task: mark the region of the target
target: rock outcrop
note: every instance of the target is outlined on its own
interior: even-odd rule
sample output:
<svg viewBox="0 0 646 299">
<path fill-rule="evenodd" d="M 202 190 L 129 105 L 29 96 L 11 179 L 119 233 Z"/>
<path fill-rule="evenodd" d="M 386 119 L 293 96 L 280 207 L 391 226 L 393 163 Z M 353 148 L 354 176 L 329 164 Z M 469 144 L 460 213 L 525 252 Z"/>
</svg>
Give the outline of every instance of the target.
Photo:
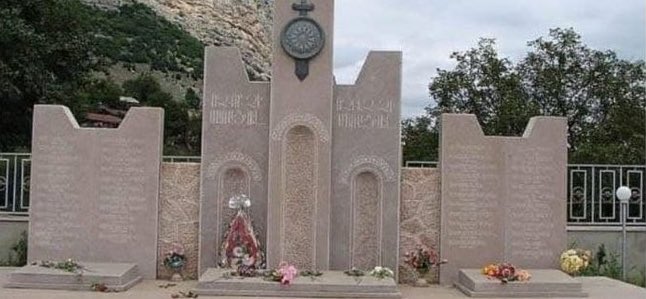
<svg viewBox="0 0 646 299">
<path fill-rule="evenodd" d="M 121 5 L 130 4 L 135 2 L 144 4 L 150 7 L 159 15 L 176 24 L 201 41 L 206 45 L 225 46 L 232 46 L 240 49 L 249 74 L 252 80 L 270 80 L 271 42 L 271 32 L 273 0 L 82 0 L 86 3 L 105 9 L 114 9 Z"/>
</svg>

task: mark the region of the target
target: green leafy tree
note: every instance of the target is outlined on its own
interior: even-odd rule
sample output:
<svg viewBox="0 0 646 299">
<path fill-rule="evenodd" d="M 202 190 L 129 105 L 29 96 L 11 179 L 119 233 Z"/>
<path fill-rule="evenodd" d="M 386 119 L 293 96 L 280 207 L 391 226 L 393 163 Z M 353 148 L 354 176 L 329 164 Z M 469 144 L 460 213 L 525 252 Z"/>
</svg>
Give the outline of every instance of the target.
<svg viewBox="0 0 646 299">
<path fill-rule="evenodd" d="M 403 161 L 437 161 L 438 133 L 435 126 L 433 126 L 432 118 L 428 116 L 420 116 L 413 119 L 407 119 L 402 122 L 402 141 L 406 150 L 403 153 Z"/>
<path fill-rule="evenodd" d="M 552 29 L 547 38 L 541 38 L 527 43 L 530 49 L 524 58 L 515 63 L 508 59 L 499 57 L 495 48 L 495 41 L 491 39 L 481 39 L 478 46 L 465 52 L 455 52 L 450 56 L 458 62 L 453 70 L 439 70 L 429 86 L 430 95 L 437 105 L 427 107 L 427 112 L 433 123 L 441 113 L 471 113 L 476 115 L 485 133 L 489 135 L 522 135 L 531 116 L 565 116 L 568 120 L 569 161 L 575 163 L 644 163 L 644 136 L 646 68 L 643 61 L 633 62 L 619 59 L 613 51 L 602 51 L 591 49 L 582 43 L 581 38 L 573 29 Z M 427 159 L 437 158 L 437 147 L 433 153 L 428 154 Z M 404 150 L 404 156 L 415 150 L 407 145 Z"/>
<path fill-rule="evenodd" d="M 170 94 L 163 91 L 158 81 L 153 77 L 149 75 L 142 75 L 135 79 L 124 82 L 123 87 L 125 95 L 133 97 L 139 101 L 142 106 L 159 107 L 164 108 L 164 136 L 165 154 L 176 155 L 192 155 L 200 153 L 199 135 L 201 131 L 201 122 L 195 121 L 189 110 L 189 106 L 185 101 L 179 102 L 174 100 Z"/>
<path fill-rule="evenodd" d="M 83 84 L 84 79 L 93 66 L 90 51 L 89 37 L 87 33 L 87 25 L 78 12 L 85 7 L 78 1 L 54 0 L 4 0 L 0 9 L 0 151 L 9 151 L 30 145 L 31 125 L 33 104 L 62 103 L 74 108 L 78 106 L 78 100 L 71 96 L 78 87 Z"/>
</svg>

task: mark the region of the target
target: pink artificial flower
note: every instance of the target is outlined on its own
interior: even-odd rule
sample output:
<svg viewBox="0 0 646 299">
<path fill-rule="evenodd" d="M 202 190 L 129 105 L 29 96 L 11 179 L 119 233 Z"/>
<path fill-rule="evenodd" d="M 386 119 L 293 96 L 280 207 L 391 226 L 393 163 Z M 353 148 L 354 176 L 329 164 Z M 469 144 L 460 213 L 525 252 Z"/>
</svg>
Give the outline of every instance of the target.
<svg viewBox="0 0 646 299">
<path fill-rule="evenodd" d="M 286 262 L 282 262 L 279 264 L 279 268 L 278 272 L 282 275 L 281 284 L 287 285 L 291 283 L 294 280 L 298 273 L 297 269 L 292 265 L 290 265 Z"/>
<path fill-rule="evenodd" d="M 177 243 L 173 243 L 172 246 L 171 253 L 175 253 L 175 254 L 183 256 L 185 251 L 183 246 L 181 244 Z"/>
</svg>

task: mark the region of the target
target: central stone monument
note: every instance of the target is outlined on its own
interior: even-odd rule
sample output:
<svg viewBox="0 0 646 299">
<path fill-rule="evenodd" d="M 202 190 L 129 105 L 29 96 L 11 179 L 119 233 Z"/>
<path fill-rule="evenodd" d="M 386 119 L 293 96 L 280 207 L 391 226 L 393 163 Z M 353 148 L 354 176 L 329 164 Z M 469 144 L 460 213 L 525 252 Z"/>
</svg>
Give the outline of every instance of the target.
<svg viewBox="0 0 646 299">
<path fill-rule="evenodd" d="M 355 85 L 336 85 L 333 73 L 334 0 L 276 0 L 275 4 L 272 76 L 271 82 L 250 82 L 243 68 L 240 52 L 233 48 L 207 48 L 205 71 L 200 223 L 200 275 L 217 266 L 218 251 L 228 225 L 234 215 L 227 207 L 228 198 L 247 194 L 254 203 L 248 211 L 256 226 L 261 244 L 266 244 L 267 268 L 275 268 L 283 261 L 294 265 L 301 270 L 342 271 L 354 267 L 366 270 L 381 266 L 396 270 L 398 263 L 401 66 L 401 52 L 371 52 Z"/>
</svg>

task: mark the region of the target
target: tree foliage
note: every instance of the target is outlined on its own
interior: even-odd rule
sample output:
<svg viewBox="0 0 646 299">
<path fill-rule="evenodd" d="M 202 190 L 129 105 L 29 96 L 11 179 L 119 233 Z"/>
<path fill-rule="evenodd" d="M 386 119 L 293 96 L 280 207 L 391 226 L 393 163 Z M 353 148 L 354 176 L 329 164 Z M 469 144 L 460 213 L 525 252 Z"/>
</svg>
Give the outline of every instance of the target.
<svg viewBox="0 0 646 299">
<path fill-rule="evenodd" d="M 138 99 L 143 106 L 156 107 L 160 107 L 164 109 L 164 136 L 165 154 L 174 155 L 194 155 L 199 153 L 201 126 L 201 116 L 190 113 L 190 108 L 188 103 L 175 101 L 169 93 L 162 91 L 160 84 L 154 77 L 147 75 L 143 75 L 135 79 L 124 82 L 123 86 L 124 94 Z"/>
<path fill-rule="evenodd" d="M 592 49 L 583 44 L 579 35 L 572 29 L 551 29 L 547 38 L 540 38 L 528 43 L 529 52 L 516 63 L 498 56 L 493 39 L 481 39 L 476 47 L 465 52 L 455 52 L 450 57 L 457 62 L 453 70 L 439 70 L 429 86 L 430 95 L 437 105 L 427 107 L 427 116 L 433 123 L 441 113 L 472 113 L 476 115 L 485 133 L 489 135 L 522 135 L 531 116 L 565 116 L 568 120 L 569 161 L 573 163 L 608 163 L 627 164 L 644 162 L 645 102 L 646 67 L 643 61 L 633 62 L 619 59 L 614 51 L 601 51 Z M 431 153 L 425 153 L 407 144 L 403 156 L 413 156 L 417 159 L 437 160 L 437 148 Z M 404 140 L 408 139 L 406 125 L 415 127 L 417 122 L 429 122 L 423 119 L 404 121 Z M 433 139 L 438 139 L 435 126 L 428 130 Z"/>
<path fill-rule="evenodd" d="M 28 147 L 30 143 L 32 108 L 34 104 L 58 103 L 75 106 L 74 91 L 83 83 L 84 79 L 93 66 L 90 56 L 90 39 L 87 33 L 87 24 L 76 12 L 83 6 L 77 1 L 33 0 L 4 0 L 0 12 L 0 151 L 12 150 L 19 146 Z"/>
<path fill-rule="evenodd" d="M 78 0 L 4 0 L 0 8 L 0 151 L 28 151 L 30 146 L 33 104 L 59 104 L 68 106 L 82 124 L 85 113 L 100 106 L 125 110 L 125 104 L 119 101 L 120 96 L 133 95 L 145 105 L 164 107 L 166 112 L 167 153 L 195 154 L 199 152 L 199 139 L 200 115 L 194 112 L 189 113 L 188 107 L 194 108 L 200 101 L 197 93 L 187 95 L 186 102 L 181 99 L 173 100 L 169 94 L 161 91 L 159 84 L 151 77 L 139 78 L 126 83 L 123 88 L 108 79 L 96 79 L 92 73 L 117 62 L 128 63 L 148 63 L 154 70 L 173 71 L 196 78 L 202 78 L 203 46 L 198 40 L 156 14 L 144 4 L 125 5 L 114 11 L 103 11 L 83 4 Z"/>
</svg>

